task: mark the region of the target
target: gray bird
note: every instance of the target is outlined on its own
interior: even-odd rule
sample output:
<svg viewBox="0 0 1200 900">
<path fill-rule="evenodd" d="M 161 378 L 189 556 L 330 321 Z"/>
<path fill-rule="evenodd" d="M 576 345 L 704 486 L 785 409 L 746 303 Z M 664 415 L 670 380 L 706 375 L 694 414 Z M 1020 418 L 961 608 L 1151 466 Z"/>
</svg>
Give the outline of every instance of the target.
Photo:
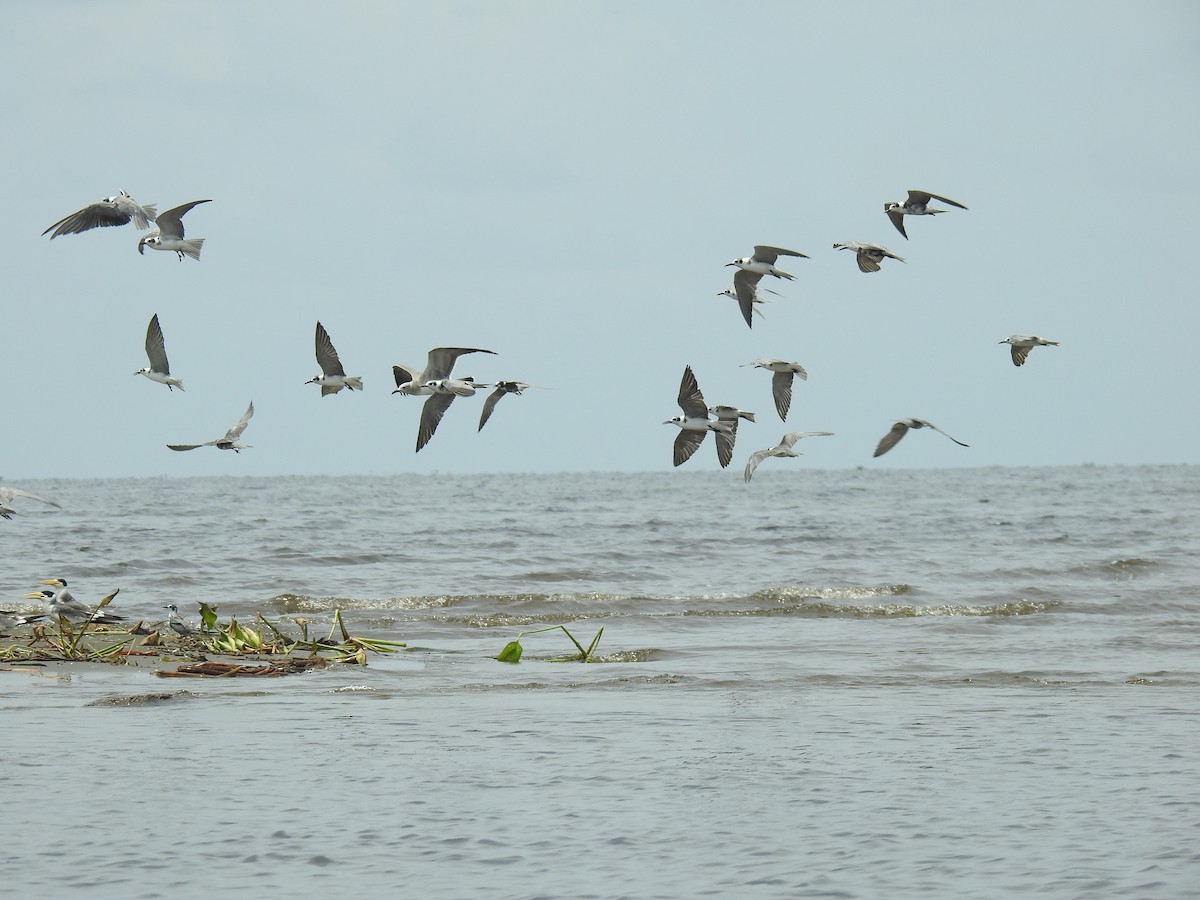
<svg viewBox="0 0 1200 900">
<path fill-rule="evenodd" d="M 881 245 L 867 242 L 847 242 L 833 244 L 833 249 L 846 249 L 855 251 L 857 263 L 860 270 L 865 273 L 871 273 L 880 271 L 880 264 L 884 258 L 889 258 L 904 262 L 905 260 Z"/>
<path fill-rule="evenodd" d="M 122 226 L 132 221 L 138 230 L 145 231 L 156 218 L 156 208 L 154 204 L 142 205 L 138 203 L 125 191 L 121 190 L 118 195 L 104 198 L 67 216 L 50 226 L 43 232 L 43 236 L 52 231 L 51 239 L 62 235 L 79 233 L 99 227 Z"/>
<path fill-rule="evenodd" d="M 325 328 L 317 321 L 315 333 L 315 353 L 318 364 L 322 371 L 322 375 L 317 376 L 304 383 L 309 384 L 315 383 L 321 385 L 321 396 L 335 394 L 344 388 L 351 390 L 363 390 L 363 384 L 360 376 L 346 376 L 338 355 Z"/>
<path fill-rule="evenodd" d="M 795 443 L 802 438 L 812 436 L 831 436 L 832 432 L 793 432 L 784 435 L 779 444 L 774 447 L 756 451 L 749 457 L 744 471 L 744 481 L 749 482 L 754 472 L 763 460 L 770 457 L 796 457 L 802 454 L 792 449 Z"/>
<path fill-rule="evenodd" d="M 756 245 L 752 256 L 733 260 L 725 266 L 733 266 L 738 269 L 733 278 L 733 289 L 747 325 L 752 328 L 752 308 L 755 301 L 757 286 L 764 274 L 787 280 L 796 280 L 794 276 L 776 268 L 774 264 L 780 255 L 804 258 L 809 258 L 806 254 L 782 248 L 765 245 Z"/>
<path fill-rule="evenodd" d="M 913 418 L 909 418 L 896 421 L 889 431 L 879 442 L 872 456 L 878 457 L 889 451 L 893 447 L 912 429 L 929 428 L 945 436 L 960 446 L 968 447 L 969 445 L 956 439 L 929 421 Z"/>
<path fill-rule="evenodd" d="M 420 451 L 429 441 L 449 406 L 457 396 L 467 396 L 473 394 L 476 388 L 485 386 L 474 384 L 473 378 L 453 379 L 449 376 L 459 356 L 473 353 L 484 353 L 495 355 L 494 351 L 472 348 L 438 347 L 428 351 L 425 369 L 420 372 L 411 366 L 393 365 L 393 373 L 397 388 L 391 393 L 412 396 L 429 396 L 422 409 L 415 452 Z"/>
<path fill-rule="evenodd" d="M 1032 348 L 1038 346 L 1058 346 L 1059 342 L 1038 337 L 1034 335 L 1012 335 L 998 343 L 1011 345 L 1011 357 L 1014 365 L 1019 367 L 1024 364 Z"/>
<path fill-rule="evenodd" d="M 792 396 L 793 376 L 798 376 L 802 380 L 807 380 L 807 374 L 803 367 L 797 362 L 790 362 L 775 358 L 761 358 L 742 365 L 764 368 L 774 373 L 772 380 L 772 392 L 777 412 L 781 419 L 785 422 L 789 410 Z"/>
<path fill-rule="evenodd" d="M 197 200 L 178 206 L 159 214 L 156 220 L 157 228 L 141 238 L 137 247 L 139 254 L 144 254 L 144 248 L 148 246 L 156 250 L 177 252 L 178 260 L 182 261 L 185 255 L 198 261 L 205 238 L 184 239 L 185 232 L 182 220 L 183 215 L 199 204 L 210 202 L 212 200 Z"/>
<path fill-rule="evenodd" d="M 8 486 L 0 486 L 0 517 L 11 520 L 12 515 L 16 514 L 10 505 L 16 497 L 24 497 L 56 507 L 61 507 L 58 503 L 28 492 Z"/>
<path fill-rule="evenodd" d="M 171 376 L 168 359 L 165 350 L 165 341 L 157 314 L 154 314 L 148 325 L 145 342 L 145 349 L 150 365 L 134 372 L 135 375 L 142 375 L 153 381 L 166 385 L 171 390 L 177 386 L 182 392 L 185 388 L 180 380 Z"/>
<path fill-rule="evenodd" d="M 251 401 L 246 411 L 236 424 L 230 428 L 223 437 L 212 441 L 190 445 L 167 445 L 169 449 L 180 451 L 186 451 L 206 446 L 214 446 L 218 449 L 225 450 L 232 450 L 236 453 L 251 446 L 243 443 L 239 440 L 254 412 L 253 402 Z"/>
<path fill-rule="evenodd" d="M 931 200 L 937 200 L 955 207 L 966 210 L 965 206 L 948 198 L 918 190 L 909 190 L 907 199 L 903 202 L 889 201 L 884 204 L 885 212 L 895 227 L 908 240 L 903 219 L 905 215 L 937 215 L 947 211 L 928 207 Z"/>
<path fill-rule="evenodd" d="M 756 307 L 766 303 L 775 302 L 770 299 L 762 296 L 762 290 L 780 296 L 777 292 L 765 289 L 752 288 L 751 305 L 753 308 L 753 312 L 763 318 L 765 318 L 762 311 Z M 734 287 L 731 287 L 720 292 L 716 295 L 732 298 L 739 302 L 739 308 L 742 306 Z"/>
<path fill-rule="evenodd" d="M 541 389 L 541 386 L 513 380 L 511 381 L 498 381 L 494 383 L 494 389 L 485 400 L 482 412 L 480 417 L 477 431 L 481 431 L 484 426 L 490 418 L 498 401 L 508 394 L 521 396 L 525 390 L 532 387 Z"/>
<path fill-rule="evenodd" d="M 718 459 L 722 468 L 727 467 L 731 461 L 736 438 L 739 421 L 743 419 L 752 422 L 756 422 L 756 414 L 736 407 L 725 405 L 708 406 L 708 412 L 716 417 L 719 422 L 727 423 L 730 427 L 728 434 L 718 431 L 714 433 L 714 437 Z"/>
<path fill-rule="evenodd" d="M 88 606 L 75 598 L 68 589 L 66 579 L 59 577 L 39 582 L 59 589 L 55 591 L 47 589 L 27 594 L 25 599 L 40 599 L 51 607 L 53 613 L 70 621 L 79 622 L 85 621 L 98 624 L 114 624 L 124 621 L 126 617 L 100 611 L 101 607 L 93 608 Z"/>
<path fill-rule="evenodd" d="M 708 408 L 690 365 L 685 367 L 676 401 L 684 413 L 662 423 L 675 425 L 681 429 L 674 443 L 673 465 L 678 466 L 687 461 L 696 451 L 709 431 L 729 438 L 733 429 L 730 422 L 710 419 Z M 729 463 L 722 461 L 722 468 Z M 730 456 L 733 447 L 730 443 Z M 719 457 L 723 454 L 718 450 Z"/>
<path fill-rule="evenodd" d="M 180 636 L 191 636 L 198 633 L 197 629 L 187 624 L 180 616 L 176 604 L 168 604 L 162 608 L 168 610 L 168 619 L 166 623 L 171 630 Z"/>
</svg>

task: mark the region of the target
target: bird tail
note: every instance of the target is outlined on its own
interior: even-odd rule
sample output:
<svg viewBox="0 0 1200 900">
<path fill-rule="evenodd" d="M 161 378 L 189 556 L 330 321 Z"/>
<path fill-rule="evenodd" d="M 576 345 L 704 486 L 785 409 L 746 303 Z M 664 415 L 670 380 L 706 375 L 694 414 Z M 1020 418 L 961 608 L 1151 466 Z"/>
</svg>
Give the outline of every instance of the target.
<svg viewBox="0 0 1200 900">
<path fill-rule="evenodd" d="M 182 241 L 179 249 L 181 252 L 195 260 L 199 260 L 202 247 L 205 241 L 204 237 L 194 239 L 186 239 Z"/>
<path fill-rule="evenodd" d="M 746 419 L 752 422 L 756 422 L 755 413 L 751 412 L 746 412 L 744 411 L 740 413 L 741 417 Z"/>
<path fill-rule="evenodd" d="M 169 388 L 170 386 L 177 387 L 180 391 L 184 391 L 184 385 L 180 380 L 176 379 L 172 379 L 168 384 Z"/>
<path fill-rule="evenodd" d="M 363 383 L 360 377 L 347 377 L 345 381 L 346 386 L 352 390 L 363 390 Z"/>
<path fill-rule="evenodd" d="M 133 217 L 135 227 L 140 230 L 147 230 L 151 224 L 156 221 L 157 213 L 156 204 L 142 205 L 140 212 L 135 212 Z"/>
</svg>

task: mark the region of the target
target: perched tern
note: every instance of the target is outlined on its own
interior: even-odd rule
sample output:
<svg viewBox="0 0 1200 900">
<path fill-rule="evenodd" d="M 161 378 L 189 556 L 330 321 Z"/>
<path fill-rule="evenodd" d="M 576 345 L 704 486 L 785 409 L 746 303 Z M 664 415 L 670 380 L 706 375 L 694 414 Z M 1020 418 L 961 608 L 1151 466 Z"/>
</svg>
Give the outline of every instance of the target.
<svg viewBox="0 0 1200 900">
<path fill-rule="evenodd" d="M 236 424 L 232 426 L 222 438 L 200 444 L 186 445 L 167 445 L 169 449 L 180 451 L 186 451 L 206 446 L 214 446 L 221 450 L 233 449 L 235 453 L 252 446 L 242 443 L 239 439 L 254 413 L 254 408 L 252 400 L 246 411 Z"/>
<path fill-rule="evenodd" d="M 998 343 L 1011 345 L 1011 356 L 1014 365 L 1019 367 L 1024 364 L 1032 348 L 1038 346 L 1058 346 L 1060 342 L 1041 338 L 1034 335 L 1012 335 Z"/>
<path fill-rule="evenodd" d="M 101 607 L 92 608 L 76 599 L 67 588 L 67 581 L 60 577 L 39 582 L 59 589 L 56 591 L 47 589 L 39 592 L 28 593 L 25 599 L 40 599 L 51 607 L 53 613 L 70 621 L 86 621 L 101 624 L 114 624 L 124 621 L 126 617 L 100 611 Z"/>
<path fill-rule="evenodd" d="M 892 201 L 886 202 L 884 206 L 885 212 L 900 234 L 908 239 L 903 219 L 907 215 L 936 215 L 947 211 L 928 207 L 931 200 L 937 200 L 955 207 L 966 210 L 965 206 L 948 198 L 926 192 L 915 190 L 908 190 L 908 197 L 903 203 Z"/>
<path fill-rule="evenodd" d="M 31 624 L 39 620 L 46 618 L 46 614 L 25 614 L 12 610 L 0 610 L 0 632 L 5 632 L 13 628 Z M 40 592 L 37 596 L 41 598 Z"/>
<path fill-rule="evenodd" d="M 792 449 L 795 443 L 801 438 L 813 436 L 829 436 L 834 433 L 817 431 L 815 432 L 793 432 L 784 435 L 779 444 L 774 447 L 756 451 L 749 457 L 744 471 L 744 481 L 749 482 L 754 472 L 763 460 L 770 457 L 796 457 L 802 454 Z"/>
<path fill-rule="evenodd" d="M 181 381 L 171 376 L 167 356 L 165 350 L 165 342 L 157 314 L 154 314 L 148 325 L 145 342 L 145 349 L 151 366 L 140 369 L 132 374 L 143 375 L 151 380 L 165 385 L 172 390 L 176 387 L 183 391 L 184 387 Z"/>
<path fill-rule="evenodd" d="M 781 248 L 764 245 L 756 245 L 752 256 L 733 260 L 725 266 L 735 266 L 738 270 L 733 277 L 733 292 L 748 326 L 752 328 L 752 309 L 757 293 L 757 286 L 762 277 L 768 274 L 781 279 L 795 280 L 794 276 L 776 268 L 774 264 L 780 255 L 804 258 L 810 258 L 805 254 Z"/>
<path fill-rule="evenodd" d="M 346 376 L 338 355 L 325 328 L 317 321 L 315 333 L 315 348 L 316 358 L 323 374 L 309 380 L 304 384 L 319 384 L 321 388 L 321 396 L 335 394 L 344 388 L 351 390 L 363 390 L 363 384 L 360 376 Z"/>
<path fill-rule="evenodd" d="M 197 629 L 187 624 L 180 616 L 176 604 L 168 604 L 162 608 L 168 610 L 168 615 L 167 624 L 170 629 L 180 636 L 190 636 L 198 633 Z"/>
<path fill-rule="evenodd" d="M 708 412 L 716 417 L 719 422 L 727 423 L 730 427 L 728 434 L 718 431 L 714 435 L 718 459 L 722 468 L 726 467 L 731 462 L 739 421 L 745 419 L 751 422 L 756 422 L 755 413 L 742 410 L 736 407 L 725 405 L 708 406 Z"/>
<path fill-rule="evenodd" d="M 889 258 L 904 262 L 905 260 L 884 247 L 873 243 L 853 241 L 833 244 L 833 249 L 847 249 L 855 251 L 858 267 L 863 273 L 871 273 L 880 271 L 880 264 L 884 258 Z"/>
<path fill-rule="evenodd" d="M 61 507 L 58 503 L 28 492 L 8 486 L 0 486 L 0 517 L 11 520 L 12 515 L 17 514 L 10 506 L 15 497 L 23 497 L 38 501 L 56 507 Z"/>
<path fill-rule="evenodd" d="M 664 421 L 663 424 L 673 424 L 681 429 L 674 443 L 673 465 L 678 466 L 685 462 L 693 455 L 709 431 L 730 440 L 730 457 L 732 452 L 732 437 L 734 429 L 730 422 L 709 419 L 709 411 L 690 365 L 684 369 L 677 401 L 684 414 Z M 728 464 L 727 459 L 721 463 L 722 467 Z M 719 457 L 723 455 L 718 449 Z"/>
<path fill-rule="evenodd" d="M 781 419 L 785 422 L 790 407 L 792 392 L 793 376 L 799 376 L 801 380 L 807 380 L 807 374 L 804 368 L 797 362 L 790 362 L 775 358 L 761 358 L 742 365 L 763 368 L 774 373 L 772 380 L 772 392 L 777 412 Z"/>
<path fill-rule="evenodd" d="M 532 388 L 541 388 L 541 386 L 519 381 L 497 381 L 494 385 L 494 389 L 485 400 L 482 412 L 480 417 L 477 431 L 481 431 L 491 416 L 497 403 L 505 396 L 510 394 L 518 396 L 522 395 L 525 389 Z"/>
<path fill-rule="evenodd" d="M 156 221 L 158 227 L 140 239 L 137 247 L 139 254 L 144 254 L 144 247 L 148 246 L 155 250 L 168 251 L 175 251 L 180 261 L 186 256 L 199 260 L 204 238 L 185 239 L 182 217 L 194 207 L 202 203 L 212 202 L 208 200 L 199 200 L 183 204 L 158 214 Z"/>
<path fill-rule="evenodd" d="M 956 439 L 929 421 L 913 418 L 909 418 L 896 421 L 889 431 L 879 442 L 872 456 L 878 457 L 889 451 L 893 447 L 905 436 L 910 429 L 930 428 L 945 436 L 960 446 L 968 447 L 969 445 Z"/>
<path fill-rule="evenodd" d="M 156 208 L 154 204 L 142 205 L 138 203 L 125 191 L 121 190 L 118 195 L 104 198 L 65 217 L 47 228 L 42 234 L 44 235 L 52 231 L 51 239 L 62 235 L 79 233 L 99 227 L 121 226 L 133 221 L 138 230 L 145 231 L 156 218 Z"/>
</svg>

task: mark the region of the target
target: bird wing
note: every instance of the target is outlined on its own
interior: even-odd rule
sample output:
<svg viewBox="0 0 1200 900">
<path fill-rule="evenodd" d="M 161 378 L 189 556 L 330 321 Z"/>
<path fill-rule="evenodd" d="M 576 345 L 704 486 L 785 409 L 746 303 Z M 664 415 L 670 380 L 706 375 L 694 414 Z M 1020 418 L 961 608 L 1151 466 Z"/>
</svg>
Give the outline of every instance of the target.
<svg viewBox="0 0 1200 900">
<path fill-rule="evenodd" d="M 688 460 L 695 452 L 701 444 L 707 432 L 703 431 L 693 431 L 681 429 L 674 443 L 673 460 L 673 465 L 677 467 Z"/>
<path fill-rule="evenodd" d="M 748 459 L 744 471 L 744 481 L 749 482 L 753 474 L 763 459 L 773 455 L 773 448 L 755 451 Z"/>
<path fill-rule="evenodd" d="M 344 376 L 345 373 L 337 353 L 325 328 L 318 321 L 316 325 L 315 338 L 315 352 L 317 361 L 325 376 L 333 375 Z"/>
<path fill-rule="evenodd" d="M 873 456 L 878 457 L 889 451 L 892 448 L 903 438 L 909 429 L 909 424 L 899 421 L 893 425 L 889 431 L 879 442 L 874 452 Z"/>
<path fill-rule="evenodd" d="M 737 433 L 738 417 L 734 416 L 731 420 L 725 420 L 729 426 L 729 431 L 714 431 L 717 455 L 721 468 L 727 467 L 731 462 Z"/>
<path fill-rule="evenodd" d="M 165 352 L 165 342 L 157 314 L 154 314 L 148 325 L 145 342 L 145 348 L 150 364 L 151 371 L 169 375 L 169 365 L 167 356 Z"/>
<path fill-rule="evenodd" d="M 763 275 L 738 268 L 734 275 L 733 281 L 735 296 L 747 325 L 752 328 L 752 314 L 753 304 L 756 294 L 756 288 Z"/>
<path fill-rule="evenodd" d="M 496 355 L 494 351 L 471 348 L 438 347 L 429 351 L 425 370 L 421 377 L 422 381 L 441 380 L 449 377 L 454 364 L 461 355 L 480 352 Z"/>
<path fill-rule="evenodd" d="M 198 200 L 186 203 L 158 214 L 156 221 L 160 235 L 182 239 L 185 233 L 181 217 L 198 204 L 210 202 L 212 200 Z"/>
<path fill-rule="evenodd" d="M 145 231 L 156 219 L 156 204 L 141 205 L 130 196 L 123 189 L 114 200 L 115 205 L 130 216 L 136 228 Z"/>
<path fill-rule="evenodd" d="M 708 417 L 708 409 L 690 365 L 685 367 L 680 386 L 677 402 L 687 417 Z"/>
<path fill-rule="evenodd" d="M 827 432 L 805 431 L 789 433 L 783 436 L 780 443 L 776 449 L 786 449 L 790 450 L 799 439 L 812 436 L 832 436 L 833 433 Z"/>
<path fill-rule="evenodd" d="M 481 431 L 488 420 L 491 416 L 494 409 L 499 400 L 507 393 L 519 393 L 519 391 L 510 391 L 498 385 L 488 396 L 485 400 L 481 414 L 477 431 Z"/>
<path fill-rule="evenodd" d="M 187 451 L 196 449 L 203 446 L 210 446 L 216 443 L 214 442 L 209 442 L 204 444 L 182 445 L 167 445 L 168 448 L 177 451 Z"/>
<path fill-rule="evenodd" d="M 772 391 L 777 411 L 781 419 L 785 422 L 792 398 L 792 390 L 793 374 L 790 370 L 783 372 L 774 372 L 772 380 Z"/>
<path fill-rule="evenodd" d="M 880 271 L 881 267 L 876 259 L 873 259 L 871 248 L 859 247 L 856 252 L 856 258 L 859 269 L 865 273 L 871 273 Z"/>
<path fill-rule="evenodd" d="M 1015 345 L 1011 345 L 1011 356 L 1014 365 L 1019 367 L 1024 364 L 1031 348 L 1019 346 Z"/>
<path fill-rule="evenodd" d="M 964 447 L 969 447 L 969 445 L 955 438 L 932 423 L 926 420 L 916 420 L 924 427 L 930 428 L 945 436 L 957 444 Z"/>
<path fill-rule="evenodd" d="M 247 409 L 238 422 L 229 429 L 224 438 L 210 443 L 214 443 L 227 441 L 236 441 L 245 429 L 250 419 L 255 414 L 252 400 Z"/>
<path fill-rule="evenodd" d="M 805 254 L 788 249 L 764 245 L 755 245 L 753 259 L 768 263 L 773 265 L 777 260 L 778 256 L 782 255 L 795 257 L 810 258 Z"/>
<path fill-rule="evenodd" d="M 927 205 L 931 199 L 936 200 L 963 209 L 968 209 L 964 205 L 948 198 L 927 192 L 921 191 L 909 190 L 908 193 L 910 201 L 919 203 L 923 205 Z"/>
<path fill-rule="evenodd" d="M 902 236 L 908 239 L 904 224 L 904 213 L 899 209 L 887 209 L 886 213 L 893 224 Z"/>
<path fill-rule="evenodd" d="M 393 373 L 397 388 L 407 383 L 412 383 L 420 374 L 415 368 L 399 365 L 393 365 Z"/>
<path fill-rule="evenodd" d="M 419 424 L 416 451 L 419 452 L 431 439 L 447 409 L 457 395 L 450 393 L 436 393 L 428 397 L 423 406 Z"/>
<path fill-rule="evenodd" d="M 81 233 L 94 228 L 126 225 L 132 218 L 130 212 L 123 209 L 113 200 L 105 199 L 91 204 L 65 217 L 47 228 L 42 235 L 52 232 L 51 239 L 61 235 Z"/>
<path fill-rule="evenodd" d="M 14 497 L 24 497 L 51 505 L 60 508 L 60 504 L 29 492 L 3 485 L 0 489 L 0 505 L 7 506 Z"/>
</svg>

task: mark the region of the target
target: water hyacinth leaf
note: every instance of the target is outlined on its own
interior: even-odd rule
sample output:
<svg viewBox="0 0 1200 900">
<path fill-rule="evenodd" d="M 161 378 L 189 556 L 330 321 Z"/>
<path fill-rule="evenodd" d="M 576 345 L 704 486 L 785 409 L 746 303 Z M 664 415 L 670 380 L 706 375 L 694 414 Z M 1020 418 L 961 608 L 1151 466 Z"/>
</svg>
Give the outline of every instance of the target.
<svg viewBox="0 0 1200 900">
<path fill-rule="evenodd" d="M 499 661 L 509 663 L 516 663 L 520 660 L 523 650 L 519 641 L 515 640 L 508 643 L 495 658 Z"/>
<path fill-rule="evenodd" d="M 215 608 L 207 603 L 203 602 L 198 602 L 199 608 L 202 630 L 207 631 L 215 630 L 218 618 Z"/>
</svg>

